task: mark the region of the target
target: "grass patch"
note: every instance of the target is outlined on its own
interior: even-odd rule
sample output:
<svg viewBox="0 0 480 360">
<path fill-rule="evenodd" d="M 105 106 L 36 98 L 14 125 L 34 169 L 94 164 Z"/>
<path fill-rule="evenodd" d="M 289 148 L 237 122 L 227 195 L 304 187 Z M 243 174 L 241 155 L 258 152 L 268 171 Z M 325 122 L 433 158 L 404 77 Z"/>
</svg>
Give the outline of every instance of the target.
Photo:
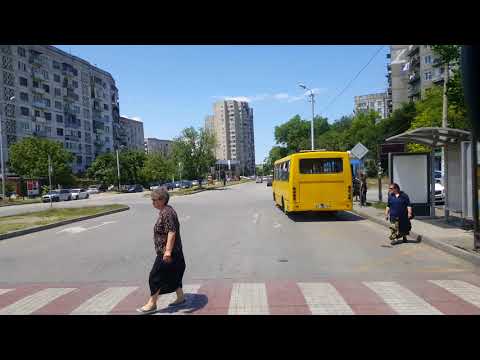
<svg viewBox="0 0 480 360">
<path fill-rule="evenodd" d="M 371 203 L 371 206 L 377 209 L 384 210 L 386 208 L 387 204 L 383 202 L 375 202 Z"/>
<path fill-rule="evenodd" d="M 32 199 L 18 199 L 0 200 L 0 207 L 5 206 L 17 205 L 32 204 L 37 203 L 41 203 L 41 198 L 36 198 Z"/>
<path fill-rule="evenodd" d="M 219 183 L 221 184 L 207 185 L 202 185 L 202 189 L 198 186 L 193 186 L 192 188 L 184 189 L 169 190 L 170 197 L 171 196 L 179 196 L 188 195 L 199 192 L 218 189 L 219 188 L 224 188 L 223 183 Z M 249 180 L 241 179 L 243 180 L 228 182 L 226 185 L 226 187 L 234 185 L 242 184 L 243 183 L 250 182 L 253 180 Z M 146 197 L 150 197 L 151 191 L 147 191 L 149 192 L 144 195 Z"/>
<path fill-rule="evenodd" d="M 0 234 L 4 234 L 9 232 L 33 227 L 50 224 L 58 222 L 101 213 L 112 210 L 120 209 L 126 206 L 118 204 L 112 204 L 114 205 L 97 206 L 77 208 L 57 208 L 35 212 L 31 212 L 8 216 L 0 217 Z"/>
</svg>

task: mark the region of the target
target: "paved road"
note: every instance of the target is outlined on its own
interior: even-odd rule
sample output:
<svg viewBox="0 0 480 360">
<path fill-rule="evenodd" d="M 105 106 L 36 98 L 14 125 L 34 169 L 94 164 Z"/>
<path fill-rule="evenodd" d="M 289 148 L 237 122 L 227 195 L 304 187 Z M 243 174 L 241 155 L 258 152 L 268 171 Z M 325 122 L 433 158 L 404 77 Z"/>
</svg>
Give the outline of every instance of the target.
<svg viewBox="0 0 480 360">
<path fill-rule="evenodd" d="M 387 241 L 387 229 L 349 213 L 342 213 L 335 217 L 316 215 L 300 215 L 289 217 L 273 206 L 271 189 L 262 184 L 250 183 L 181 197 L 173 197 L 171 201 L 179 216 L 187 266 L 184 282 L 190 294 L 192 306 L 200 312 L 227 313 L 288 313 L 296 309 L 301 313 L 402 313 L 415 312 L 426 313 L 473 312 L 480 304 L 480 275 L 478 269 L 469 263 L 423 244 L 411 243 L 391 247 Z M 146 296 L 146 281 L 153 259 L 152 229 L 156 214 L 149 199 L 140 194 L 117 195 L 92 201 L 125 203 L 131 206 L 131 211 L 115 214 L 0 242 L 0 314 L 26 308 L 21 299 L 26 298 L 28 312 L 89 313 L 126 313 Z M 40 299 L 36 304 L 29 296 Z"/>
</svg>

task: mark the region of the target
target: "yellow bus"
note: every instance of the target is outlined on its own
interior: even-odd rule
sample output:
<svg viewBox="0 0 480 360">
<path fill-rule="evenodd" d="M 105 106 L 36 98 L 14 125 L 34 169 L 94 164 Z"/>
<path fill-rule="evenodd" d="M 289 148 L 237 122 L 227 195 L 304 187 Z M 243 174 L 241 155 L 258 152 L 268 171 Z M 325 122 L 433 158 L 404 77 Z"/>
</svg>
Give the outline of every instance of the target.
<svg viewBox="0 0 480 360">
<path fill-rule="evenodd" d="M 274 202 L 287 214 L 292 212 L 315 211 L 331 212 L 352 210 L 353 203 L 352 196 L 352 175 L 349 156 L 348 152 L 337 152 L 318 150 L 314 151 L 302 151 L 277 160 L 274 164 L 274 174 L 272 186 Z"/>
</svg>

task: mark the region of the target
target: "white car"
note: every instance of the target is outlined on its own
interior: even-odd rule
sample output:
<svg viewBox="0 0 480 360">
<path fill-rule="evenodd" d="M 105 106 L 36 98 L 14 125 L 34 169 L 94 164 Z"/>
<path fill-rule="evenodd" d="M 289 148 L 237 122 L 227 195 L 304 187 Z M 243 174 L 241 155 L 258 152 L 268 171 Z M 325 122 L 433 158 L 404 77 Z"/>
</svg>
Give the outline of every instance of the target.
<svg viewBox="0 0 480 360">
<path fill-rule="evenodd" d="M 91 186 L 87 189 L 87 193 L 91 195 L 92 194 L 98 194 L 99 192 L 98 188 L 95 186 Z"/>
<path fill-rule="evenodd" d="M 89 197 L 89 195 L 85 189 L 72 189 L 71 192 L 72 198 L 73 200 L 88 199 Z"/>
<path fill-rule="evenodd" d="M 192 182 L 192 186 L 198 186 L 199 185 L 199 181 L 197 180 L 193 180 Z"/>
<path fill-rule="evenodd" d="M 62 189 L 58 191 L 58 196 L 59 194 L 60 201 L 68 201 L 72 200 L 72 196 L 71 191 L 70 189 Z"/>
<path fill-rule="evenodd" d="M 435 203 L 444 203 L 445 201 L 445 192 L 444 187 L 441 183 L 437 182 L 436 184 L 435 182 Z"/>
</svg>

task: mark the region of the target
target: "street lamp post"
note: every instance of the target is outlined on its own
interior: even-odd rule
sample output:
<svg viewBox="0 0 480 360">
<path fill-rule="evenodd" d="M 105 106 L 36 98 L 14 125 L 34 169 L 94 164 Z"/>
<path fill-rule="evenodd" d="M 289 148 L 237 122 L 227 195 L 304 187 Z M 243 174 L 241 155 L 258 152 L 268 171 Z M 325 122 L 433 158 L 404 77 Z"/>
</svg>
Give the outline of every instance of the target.
<svg viewBox="0 0 480 360">
<path fill-rule="evenodd" d="M 5 165 L 3 151 L 3 127 L 2 114 L 0 111 L 0 157 L 2 172 L 2 200 L 6 199 L 5 198 Z M 15 95 L 8 99 L 10 100 L 8 101 L 12 101 L 15 99 Z"/>
<path fill-rule="evenodd" d="M 300 83 L 299 85 L 302 89 L 311 91 L 310 92 L 309 96 L 311 99 L 312 107 L 312 111 L 311 130 L 311 147 L 313 151 L 314 149 L 314 118 L 315 114 L 314 107 L 315 101 L 314 97 L 315 97 L 313 90 L 304 85 L 305 84 Z"/>
</svg>

